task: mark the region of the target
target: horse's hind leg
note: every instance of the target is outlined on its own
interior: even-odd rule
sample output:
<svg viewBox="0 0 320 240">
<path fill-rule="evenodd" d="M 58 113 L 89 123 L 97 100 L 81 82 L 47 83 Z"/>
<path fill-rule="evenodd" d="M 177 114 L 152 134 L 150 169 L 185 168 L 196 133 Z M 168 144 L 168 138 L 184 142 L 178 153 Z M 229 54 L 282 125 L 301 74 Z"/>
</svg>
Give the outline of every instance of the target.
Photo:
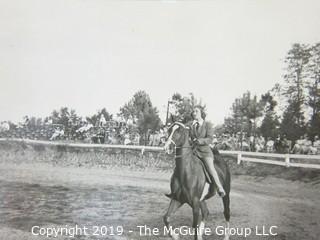
<svg viewBox="0 0 320 240">
<path fill-rule="evenodd" d="M 227 228 L 226 234 L 224 240 L 228 240 L 229 238 L 229 229 L 230 225 L 229 227 L 230 215 L 230 199 L 229 192 L 223 197 L 224 213 L 224 214 L 226 222 L 226 230 Z"/>
<path fill-rule="evenodd" d="M 172 198 L 168 209 L 166 213 L 163 218 L 165 225 L 167 229 L 170 233 L 170 236 L 174 239 L 178 239 L 179 235 L 174 234 L 174 232 L 169 231 L 170 227 L 170 218 L 182 205 L 183 204 L 178 201 L 173 199 Z"/>
</svg>

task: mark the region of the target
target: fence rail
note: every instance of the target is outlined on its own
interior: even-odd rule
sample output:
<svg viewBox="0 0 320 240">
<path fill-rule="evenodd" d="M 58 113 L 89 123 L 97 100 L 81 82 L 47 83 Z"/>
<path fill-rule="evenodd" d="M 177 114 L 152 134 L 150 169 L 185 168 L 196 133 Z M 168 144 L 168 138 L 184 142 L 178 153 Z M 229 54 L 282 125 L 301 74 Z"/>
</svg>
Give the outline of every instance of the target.
<svg viewBox="0 0 320 240">
<path fill-rule="evenodd" d="M 266 153 L 254 152 L 232 151 L 225 151 L 221 150 L 220 153 L 226 155 L 237 155 L 237 162 L 239 165 L 242 161 L 258 163 L 262 163 L 290 167 L 296 167 L 307 168 L 320 169 L 320 155 L 310 155 L 288 154 Z M 146 151 L 163 151 L 163 148 L 159 147 L 141 146 L 115 145 L 97 144 L 75 143 L 56 142 L 50 141 L 44 141 L 24 139 L 12 139 L 0 138 L 0 142 L 7 142 L 5 141 L 14 142 L 22 142 L 34 144 L 53 145 L 65 145 L 70 147 L 99 148 L 110 148 L 127 149 L 131 149 L 140 150 L 142 154 Z M 291 159 L 299 159 L 304 161 L 304 163 L 291 162 Z M 311 160 L 315 160 L 317 163 L 307 163 Z M 275 158 L 278 160 L 272 159 L 264 159 L 267 158 Z"/>
<path fill-rule="evenodd" d="M 254 152 L 232 151 L 220 151 L 221 154 L 236 155 L 237 155 L 237 163 L 239 164 L 243 161 L 268 164 L 284 166 L 289 167 L 294 167 L 309 168 L 320 169 L 320 155 L 308 155 L 292 154 L 288 154 L 266 153 Z M 304 161 L 304 163 L 302 163 L 292 162 L 291 159 L 300 159 Z M 318 161 L 316 164 L 312 163 L 308 163 L 309 160 L 314 160 Z M 278 158 L 276 159 L 278 160 L 265 159 L 260 157 Z"/>
</svg>

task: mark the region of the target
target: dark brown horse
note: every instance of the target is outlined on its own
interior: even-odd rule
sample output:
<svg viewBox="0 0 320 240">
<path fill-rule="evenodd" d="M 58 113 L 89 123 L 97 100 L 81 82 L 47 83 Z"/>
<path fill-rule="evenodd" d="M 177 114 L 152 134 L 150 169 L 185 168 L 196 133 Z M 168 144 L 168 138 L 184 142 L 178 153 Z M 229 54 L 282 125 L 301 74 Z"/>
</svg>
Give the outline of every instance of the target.
<svg viewBox="0 0 320 240">
<path fill-rule="evenodd" d="M 195 234 L 194 235 L 195 239 L 202 239 L 203 230 L 209 214 L 208 208 L 205 201 L 214 195 L 215 191 L 215 187 L 212 183 L 208 191 L 208 179 L 205 173 L 203 163 L 197 156 L 193 154 L 193 150 L 189 140 L 189 128 L 178 122 L 176 122 L 169 127 L 169 135 L 165 147 L 166 151 L 172 144 L 175 148 L 175 161 L 176 165 L 171 180 L 171 193 L 167 195 L 171 200 L 168 210 L 164 217 L 164 222 L 167 229 L 171 229 L 170 222 L 170 217 L 185 203 L 191 206 L 193 213 L 193 222 L 192 226 Z M 229 193 L 230 195 L 230 172 L 228 166 L 219 154 L 218 150 L 213 150 L 215 160 L 214 161 L 215 167 L 218 173 L 221 182 L 227 194 L 222 198 L 224 207 L 224 215 L 227 222 L 227 228 L 229 228 L 230 210 L 229 206 L 230 202 Z M 175 240 L 178 236 L 171 231 L 171 237 Z M 225 235 L 225 239 L 229 239 L 229 234 Z"/>
</svg>

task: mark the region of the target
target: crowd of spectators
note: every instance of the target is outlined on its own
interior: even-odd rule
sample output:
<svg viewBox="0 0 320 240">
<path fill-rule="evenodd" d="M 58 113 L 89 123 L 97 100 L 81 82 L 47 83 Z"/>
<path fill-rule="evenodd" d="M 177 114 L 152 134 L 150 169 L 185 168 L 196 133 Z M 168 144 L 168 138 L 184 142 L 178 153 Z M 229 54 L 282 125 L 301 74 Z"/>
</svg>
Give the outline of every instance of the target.
<svg viewBox="0 0 320 240">
<path fill-rule="evenodd" d="M 81 121 L 76 124 L 69 124 L 65 125 L 59 124 L 55 124 L 49 121 L 44 124 L 35 126 L 29 124 L 28 118 L 25 118 L 23 122 L 16 124 L 10 124 L 6 121 L 0 123 L 0 138 L 17 138 L 37 140 L 62 141 L 65 142 L 77 142 L 101 144 L 112 144 L 135 145 L 162 146 L 165 140 L 164 130 L 154 131 L 149 130 L 146 134 L 143 135 L 139 134 L 139 131 L 135 125 L 131 123 L 127 123 L 119 121 L 107 121 L 102 114 L 98 120 L 97 120 L 95 125 L 87 121 Z"/>
<path fill-rule="evenodd" d="M 45 140 L 56 141 L 54 140 L 106 144 L 141 145 L 153 146 L 160 147 L 164 146 L 166 140 L 168 127 L 164 126 L 156 131 L 149 130 L 146 134 L 140 135 L 138 129 L 132 124 L 127 124 L 123 122 L 110 121 L 106 121 L 102 115 L 95 125 L 83 120 L 78 124 L 67 128 L 63 125 L 59 124 L 54 124 L 50 122 L 40 126 L 30 126 L 27 119 L 22 123 L 12 126 L 7 122 L 0 122 L 0 137 L 11 138 L 23 138 L 39 140 Z M 265 138 L 260 135 L 255 136 L 244 133 L 238 133 L 236 134 L 226 134 L 214 135 L 212 145 L 221 150 L 233 150 L 258 152 L 277 153 L 312 154 L 320 154 L 320 141 L 319 136 L 315 136 L 312 142 L 307 135 L 301 136 L 302 137 L 294 142 L 287 139 L 286 135 L 279 135 L 275 138 Z"/>
<path fill-rule="evenodd" d="M 239 133 L 237 134 L 222 134 L 218 136 L 214 134 L 213 145 L 222 150 L 230 150 L 249 151 L 256 152 L 279 153 L 283 153 L 306 154 L 320 154 L 320 141 L 319 136 L 315 136 L 313 143 L 306 134 L 299 139 L 294 142 L 288 139 L 285 134 L 281 135 L 280 134 L 275 138 L 270 137 L 266 139 L 260 135 L 253 136 L 253 135 L 248 136 L 246 133 Z"/>
<path fill-rule="evenodd" d="M 0 137 L 5 138 L 20 138 L 25 139 L 58 141 L 75 142 L 95 143 L 106 144 L 114 144 L 137 145 L 144 144 L 142 140 L 146 141 L 140 135 L 134 125 L 129 125 L 123 122 L 111 121 L 106 121 L 102 115 L 95 125 L 94 125 L 87 121 L 81 121 L 77 124 L 71 124 L 65 125 L 59 124 L 55 124 L 51 122 L 47 122 L 44 124 L 34 126 L 29 124 L 28 119 L 21 123 L 14 125 L 7 122 L 0 122 Z"/>
</svg>

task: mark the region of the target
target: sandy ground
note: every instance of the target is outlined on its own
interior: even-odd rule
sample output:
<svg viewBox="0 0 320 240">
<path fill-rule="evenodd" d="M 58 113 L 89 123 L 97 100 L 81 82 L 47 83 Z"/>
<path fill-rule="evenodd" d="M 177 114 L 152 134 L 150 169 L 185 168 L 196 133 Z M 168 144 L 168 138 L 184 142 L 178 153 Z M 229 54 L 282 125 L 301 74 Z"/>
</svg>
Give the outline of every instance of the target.
<svg viewBox="0 0 320 240">
<path fill-rule="evenodd" d="M 73 238 L 66 236 L 61 236 L 55 239 L 167 239 L 163 234 L 148 236 L 141 234 L 137 226 L 146 225 L 152 229 L 159 228 L 161 234 L 163 229 L 162 217 L 167 209 L 169 201 L 163 194 L 169 191 L 169 185 L 170 173 L 163 172 L 137 172 L 119 169 L 78 168 L 54 167 L 47 165 L 18 165 L 0 164 L 0 239 L 13 240 L 28 239 L 49 239 L 45 237 L 38 237 L 31 234 L 32 227 L 38 225 L 42 227 L 63 227 L 86 226 L 90 230 L 104 226 L 108 227 L 108 234 L 104 236 L 98 231 L 98 236 L 93 236 L 91 231 L 87 236 L 77 236 Z M 233 179 L 231 197 L 231 227 L 251 229 L 251 234 L 247 237 L 236 235 L 229 239 L 304 240 L 318 240 L 320 235 L 320 184 L 308 184 L 297 181 L 289 181 L 273 178 L 259 178 L 239 176 Z M 224 225 L 222 202 L 216 197 L 207 201 L 210 211 L 210 216 L 207 227 L 213 232 L 204 239 L 224 239 L 216 234 L 215 229 L 220 225 Z M 176 214 L 172 220 L 175 227 L 186 225 L 190 226 L 192 221 L 191 210 L 186 204 Z M 254 231 L 257 225 L 260 234 L 264 226 L 266 231 L 272 226 L 277 226 L 277 236 L 257 236 Z M 123 226 L 124 232 L 121 236 L 113 236 L 110 232 L 111 227 Z M 193 239 L 189 236 L 181 236 L 181 239 Z"/>
</svg>

